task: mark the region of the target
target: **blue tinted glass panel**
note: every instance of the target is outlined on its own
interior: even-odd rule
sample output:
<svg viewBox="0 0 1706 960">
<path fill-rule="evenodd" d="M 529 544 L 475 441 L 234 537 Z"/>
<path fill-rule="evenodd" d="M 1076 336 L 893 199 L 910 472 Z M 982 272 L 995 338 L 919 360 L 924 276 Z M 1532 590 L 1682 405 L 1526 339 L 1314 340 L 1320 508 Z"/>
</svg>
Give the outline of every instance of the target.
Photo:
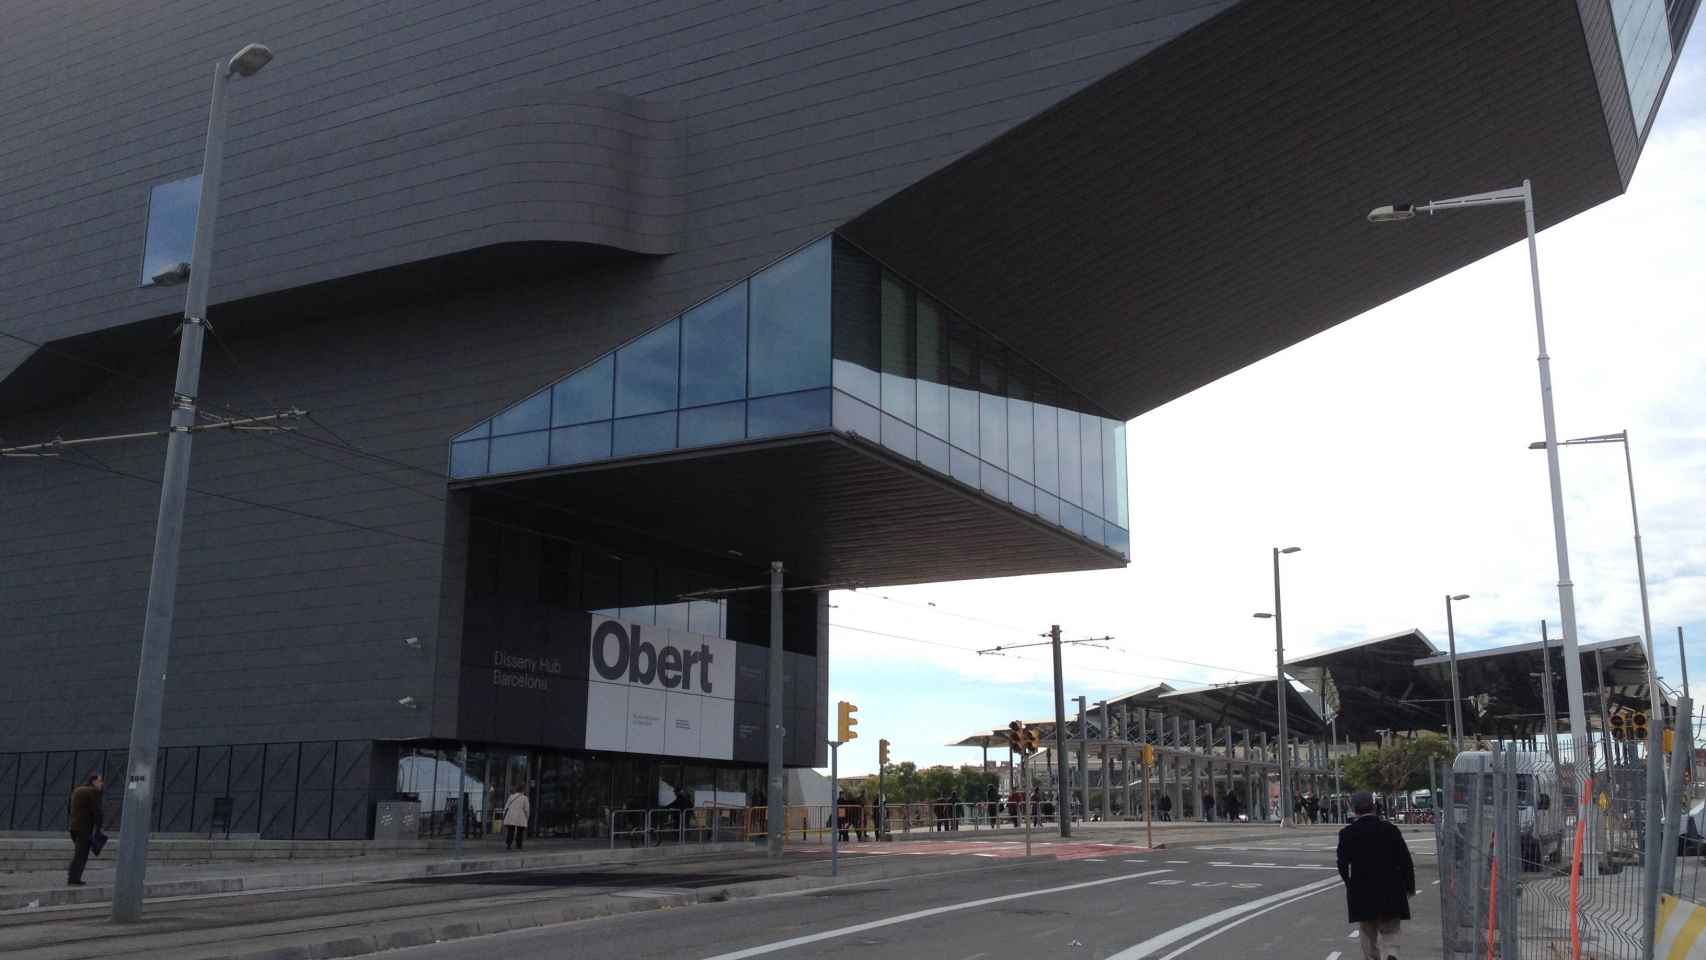
<svg viewBox="0 0 1706 960">
<path fill-rule="evenodd" d="M 953 446 L 975 454 L 979 448 L 979 435 L 978 416 L 979 394 L 970 388 L 950 387 L 949 392 L 949 405 L 950 421 L 948 438 Z"/>
<path fill-rule="evenodd" d="M 831 381 L 830 241 L 826 237 L 751 278 L 749 396 L 761 396 L 830 385 Z"/>
<path fill-rule="evenodd" d="M 606 355 L 555 385 L 552 390 L 553 398 L 552 426 L 563 426 L 609 419 L 613 416 L 613 385 L 614 355 Z"/>
<path fill-rule="evenodd" d="M 676 412 L 672 412 L 615 420 L 612 449 L 614 456 L 628 456 L 672 450 L 676 445 Z"/>
<path fill-rule="evenodd" d="M 1116 421 L 1105 419 L 1101 421 L 1102 446 L 1103 506 L 1100 512 L 1103 519 L 1117 519 L 1119 514 L 1118 505 L 1118 465 L 1116 445 Z"/>
<path fill-rule="evenodd" d="M 549 431 L 542 431 L 494 438 L 491 442 L 489 472 L 495 474 L 537 469 L 546 465 L 548 461 Z"/>
<path fill-rule="evenodd" d="M 140 282 L 144 287 L 153 283 L 155 277 L 191 260 L 196 213 L 198 208 L 201 176 L 196 176 L 154 186 L 150 192 L 144 254 Z"/>
<path fill-rule="evenodd" d="M 883 411 L 909 424 L 916 423 L 916 339 L 913 296 L 910 286 L 886 273 L 881 282 L 881 340 L 882 362 L 881 404 Z"/>
<path fill-rule="evenodd" d="M 949 448 L 945 441 L 920 431 L 917 438 L 918 460 L 927 467 L 944 475 L 950 474 L 950 461 Z"/>
<path fill-rule="evenodd" d="M 1076 534 L 1083 535 L 1085 518 L 1083 511 L 1078 507 L 1064 501 L 1061 505 L 1061 526 Z"/>
<path fill-rule="evenodd" d="M 747 285 L 745 281 L 687 312 L 682 319 L 681 405 L 694 406 L 741 399 L 745 396 L 746 384 L 747 318 Z"/>
<path fill-rule="evenodd" d="M 1088 512 L 1099 515 L 1102 509 L 1101 428 L 1100 418 L 1087 414 L 1080 414 L 1080 453 L 1083 469 L 1082 499 L 1080 503 Z"/>
<path fill-rule="evenodd" d="M 1076 505 L 1082 505 L 1082 462 L 1080 451 L 1079 415 L 1074 411 L 1060 410 L 1058 414 L 1059 432 L 1059 493 L 1063 500 Z"/>
<path fill-rule="evenodd" d="M 1017 508 L 1034 513 L 1036 509 L 1035 499 L 1036 495 L 1035 487 L 1016 478 L 1010 481 L 1010 498 L 1013 505 Z"/>
<path fill-rule="evenodd" d="M 1007 469 L 1015 477 L 1028 482 L 1034 479 L 1033 434 L 1032 404 L 1027 401 L 1014 399 L 1008 401 L 1008 458 Z"/>
<path fill-rule="evenodd" d="M 482 476 L 487 473 L 487 457 L 489 442 L 484 439 L 451 444 L 450 475 L 454 478 L 462 478 Z"/>
<path fill-rule="evenodd" d="M 492 417 L 492 432 L 494 436 L 542 430 L 550 426 L 550 391 L 543 391 Z"/>
<path fill-rule="evenodd" d="M 680 431 L 679 446 L 685 448 L 737 441 L 744 438 L 746 426 L 746 403 L 742 402 L 682 410 L 680 414 Z"/>
<path fill-rule="evenodd" d="M 476 439 L 488 437 L 491 435 L 491 420 L 483 421 L 478 425 L 453 438 L 451 442 Z"/>
<path fill-rule="evenodd" d="M 835 428 L 845 433 L 857 435 L 875 442 L 880 442 L 881 422 L 881 414 L 877 408 L 837 390 L 833 399 L 833 419 Z"/>
<path fill-rule="evenodd" d="M 1128 530 L 1118 527 L 1112 527 L 1113 536 L 1111 546 L 1119 552 L 1123 558 L 1129 561 L 1130 557 L 1130 538 Z"/>
<path fill-rule="evenodd" d="M 781 436 L 827 430 L 832 426 L 831 390 L 823 389 L 794 394 L 756 399 L 748 401 L 748 437 Z"/>
<path fill-rule="evenodd" d="M 574 464 L 607 459 L 612 456 L 612 425 L 608 420 L 596 423 L 557 428 L 551 432 L 550 451 L 550 462 L 554 465 Z"/>
<path fill-rule="evenodd" d="M 1057 408 L 1037 403 L 1033 409 L 1033 422 L 1035 466 L 1035 481 L 1042 490 L 1055 494 L 1059 494 L 1059 460 L 1058 413 Z"/>
<path fill-rule="evenodd" d="M 922 381 L 916 383 L 917 393 L 917 423 L 919 428 L 943 440 L 949 439 L 949 406 L 948 389 L 944 384 Z"/>
<path fill-rule="evenodd" d="M 1613 0 L 1611 7 L 1621 55 L 1625 79 L 1638 134 L 1644 130 L 1658 95 L 1659 88 L 1672 59 L 1671 37 L 1664 0 Z"/>
<path fill-rule="evenodd" d="M 624 417 L 671 409 L 678 405 L 677 380 L 679 357 L 679 321 L 672 321 L 616 351 L 616 417 Z"/>
<path fill-rule="evenodd" d="M 951 476 L 962 483 L 975 488 L 980 486 L 981 463 L 974 455 L 950 446 L 950 456 Z"/>
<path fill-rule="evenodd" d="M 1041 518 L 1058 525 L 1060 521 L 1060 500 L 1051 494 L 1039 490 L 1036 496 L 1036 514 Z"/>
<path fill-rule="evenodd" d="M 885 414 L 882 420 L 882 442 L 885 447 L 909 459 L 917 459 L 917 429 L 899 419 Z"/>
<path fill-rule="evenodd" d="M 997 467 L 988 463 L 982 463 L 980 470 L 981 487 L 984 492 L 1000 500 L 1005 501 L 1009 499 L 1009 477 L 1004 471 Z"/>
<path fill-rule="evenodd" d="M 984 461 L 1005 469 L 1008 447 L 1007 400 L 1002 396 L 983 393 L 979 394 L 980 455 Z"/>
<path fill-rule="evenodd" d="M 1130 526 L 1128 486 L 1129 482 L 1127 452 L 1127 425 L 1119 422 L 1116 427 L 1117 487 L 1117 521 L 1120 527 L 1129 530 Z"/>
</svg>

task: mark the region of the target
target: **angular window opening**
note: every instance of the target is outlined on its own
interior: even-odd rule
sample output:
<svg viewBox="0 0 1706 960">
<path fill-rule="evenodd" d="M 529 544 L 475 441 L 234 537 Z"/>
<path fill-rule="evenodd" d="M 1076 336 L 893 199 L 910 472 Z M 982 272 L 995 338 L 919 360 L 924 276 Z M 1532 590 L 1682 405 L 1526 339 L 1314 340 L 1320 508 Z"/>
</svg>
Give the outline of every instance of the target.
<svg viewBox="0 0 1706 960">
<path fill-rule="evenodd" d="M 140 281 L 141 286 L 166 285 L 186 281 L 192 256 L 194 230 L 200 195 L 201 177 L 199 173 L 191 177 L 155 185 L 150 191 L 144 250 Z"/>
</svg>

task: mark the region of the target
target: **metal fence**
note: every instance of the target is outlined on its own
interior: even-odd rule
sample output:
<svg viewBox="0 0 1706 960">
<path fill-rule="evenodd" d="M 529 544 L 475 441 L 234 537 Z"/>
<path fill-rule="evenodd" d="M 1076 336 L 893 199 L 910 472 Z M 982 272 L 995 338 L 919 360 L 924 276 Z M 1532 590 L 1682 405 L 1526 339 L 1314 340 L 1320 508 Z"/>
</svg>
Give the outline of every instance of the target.
<svg viewBox="0 0 1706 960">
<path fill-rule="evenodd" d="M 1560 738 L 1557 753 L 1494 749 L 1460 754 L 1451 769 L 1441 771 L 1442 801 L 1436 822 L 1443 956 L 1452 960 L 1519 957 L 1579 960 L 1645 960 L 1652 957 L 1653 918 L 1660 891 L 1694 899 L 1706 894 L 1706 839 L 1699 834 L 1706 821 L 1700 789 L 1690 771 L 1694 757 L 1690 725 L 1682 720 L 1672 755 L 1650 750 L 1648 743 L 1615 741 L 1598 732 L 1578 765 L 1569 738 Z"/>
</svg>

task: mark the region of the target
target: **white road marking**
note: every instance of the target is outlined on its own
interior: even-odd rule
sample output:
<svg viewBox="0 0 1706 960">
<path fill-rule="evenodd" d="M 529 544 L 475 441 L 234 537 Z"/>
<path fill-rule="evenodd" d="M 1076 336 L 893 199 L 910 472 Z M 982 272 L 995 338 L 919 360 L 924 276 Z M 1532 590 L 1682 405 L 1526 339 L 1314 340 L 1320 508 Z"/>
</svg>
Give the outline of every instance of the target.
<svg viewBox="0 0 1706 960">
<path fill-rule="evenodd" d="M 1167 860 L 1166 863 L 1171 864 L 1187 864 L 1191 861 L 1184 860 Z"/>
<path fill-rule="evenodd" d="M 1437 880 L 1432 881 L 1432 885 L 1439 885 L 1440 881 L 1441 880 L 1435 879 Z M 1276 697 L 1277 699 L 1277 695 L 1276 693 Z"/>
<path fill-rule="evenodd" d="M 1321 865 L 1282 865 L 1271 863 L 1259 863 L 1241 864 L 1219 861 L 1209 861 L 1208 866 L 1215 867 L 1249 869 L 1307 870 L 1317 871 L 1328 870 L 1336 870 L 1336 867 Z"/>
<path fill-rule="evenodd" d="M 1149 862 L 1145 859 L 1126 859 L 1121 862 L 1127 863 L 1140 864 Z"/>
<path fill-rule="evenodd" d="M 1347 939 L 1355 940 L 1359 938 L 1360 934 L 1360 930 L 1352 930 L 1349 934 Z"/>
<path fill-rule="evenodd" d="M 792 948 L 924 918 L 1042 895 L 1072 891 L 1151 876 L 1170 871 L 1158 869 L 1131 874 L 956 903 L 898 915 L 882 919 L 774 942 L 712 956 L 705 960 L 736 960 L 769 954 Z"/>
<path fill-rule="evenodd" d="M 1160 959 L 1171 960 L 1207 940 L 1233 927 L 1262 914 L 1332 888 L 1339 881 L 1333 878 L 1320 880 L 1247 903 L 1228 908 L 1171 929 L 1111 956 L 1107 960 L 1141 960 L 1201 931 L 1224 924 Z"/>
<path fill-rule="evenodd" d="M 1340 951 L 1332 951 L 1324 960 L 1339 960 L 1341 953 Z"/>
<path fill-rule="evenodd" d="M 1083 858 L 1082 862 L 1089 862 L 1100 863 L 1107 861 L 1103 858 Z M 1276 696 L 1277 699 L 1277 693 Z"/>
</svg>

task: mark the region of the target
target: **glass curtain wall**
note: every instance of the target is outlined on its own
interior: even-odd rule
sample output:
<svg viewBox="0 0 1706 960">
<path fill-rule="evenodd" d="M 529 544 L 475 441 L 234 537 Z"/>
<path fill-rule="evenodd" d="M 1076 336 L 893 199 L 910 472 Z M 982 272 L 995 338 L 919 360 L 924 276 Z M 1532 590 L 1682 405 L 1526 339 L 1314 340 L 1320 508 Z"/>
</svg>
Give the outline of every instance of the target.
<svg viewBox="0 0 1706 960">
<path fill-rule="evenodd" d="M 869 441 L 1011 506 L 1130 557 L 1125 425 L 992 336 L 840 238 L 818 240 L 457 436 L 450 444 L 450 477 L 466 479 L 766 438 L 834 431 Z"/>
</svg>

